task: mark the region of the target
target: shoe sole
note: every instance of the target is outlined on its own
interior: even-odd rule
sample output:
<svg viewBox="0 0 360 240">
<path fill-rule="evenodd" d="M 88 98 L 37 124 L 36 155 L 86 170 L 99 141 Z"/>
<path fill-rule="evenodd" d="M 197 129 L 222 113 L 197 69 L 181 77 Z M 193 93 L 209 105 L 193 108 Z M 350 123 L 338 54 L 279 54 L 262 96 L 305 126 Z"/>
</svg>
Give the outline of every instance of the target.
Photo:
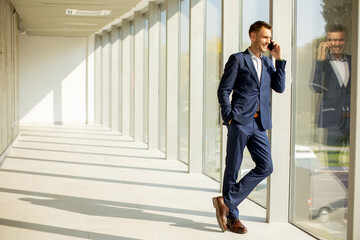
<svg viewBox="0 0 360 240">
<path fill-rule="evenodd" d="M 223 232 L 225 232 L 227 230 L 226 226 L 224 226 L 221 220 L 221 219 L 219 211 L 219 207 L 217 202 L 217 198 L 215 197 L 211 200 L 213 201 L 213 205 L 216 210 L 216 217 L 218 224 Z"/>
</svg>

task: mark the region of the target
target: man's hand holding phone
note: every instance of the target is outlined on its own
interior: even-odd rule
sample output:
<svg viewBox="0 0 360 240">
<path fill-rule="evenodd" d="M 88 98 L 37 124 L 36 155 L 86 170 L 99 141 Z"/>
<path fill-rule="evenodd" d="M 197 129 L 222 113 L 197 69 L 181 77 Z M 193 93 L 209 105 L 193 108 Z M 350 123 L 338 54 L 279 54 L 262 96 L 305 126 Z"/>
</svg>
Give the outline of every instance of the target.
<svg viewBox="0 0 360 240">
<path fill-rule="evenodd" d="M 268 48 L 271 52 L 274 48 L 274 44 L 272 40 L 268 46 Z"/>
<path fill-rule="evenodd" d="M 327 51 L 328 52 L 330 52 L 331 44 L 330 42 L 321 42 L 319 45 L 317 53 L 317 59 L 318 61 L 322 61 L 326 60 Z"/>
</svg>

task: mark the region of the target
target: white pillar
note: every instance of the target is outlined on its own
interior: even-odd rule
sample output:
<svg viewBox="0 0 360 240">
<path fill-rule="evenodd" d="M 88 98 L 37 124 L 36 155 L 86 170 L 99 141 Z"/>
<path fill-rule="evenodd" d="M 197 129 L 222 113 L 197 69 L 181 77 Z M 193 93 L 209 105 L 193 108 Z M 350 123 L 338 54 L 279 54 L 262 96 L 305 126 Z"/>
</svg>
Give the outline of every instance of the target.
<svg viewBox="0 0 360 240">
<path fill-rule="evenodd" d="M 111 90 L 110 92 L 111 86 L 110 71 L 111 67 L 110 63 L 111 55 L 111 48 L 109 32 L 107 31 L 102 31 L 102 65 L 101 63 L 102 69 L 102 125 L 106 127 L 111 127 L 110 123 L 110 119 L 111 95 Z"/>
<path fill-rule="evenodd" d="M 158 112 L 159 110 L 159 103 L 158 105 L 159 97 L 159 79 L 160 75 L 159 71 L 160 51 L 160 15 L 159 6 L 153 2 L 149 2 L 149 136 L 149 149 L 159 149 L 159 130 L 158 126 L 159 116 Z"/>
<path fill-rule="evenodd" d="M 225 66 L 225 65 L 228 60 L 230 55 L 239 51 L 240 41 L 240 7 L 240 1 L 236 0 L 226 0 L 223 4 L 223 11 L 222 15 L 223 19 L 223 47 L 222 51 L 223 55 L 222 61 L 223 65 L 222 72 Z M 223 179 L 223 175 L 225 167 L 226 148 L 227 140 L 227 130 L 226 126 L 221 126 L 221 143 L 220 154 L 221 158 L 220 192 L 222 191 Z"/>
<path fill-rule="evenodd" d="M 119 119 L 120 115 L 120 105 L 119 107 L 120 101 L 120 56 L 120 41 L 119 28 L 116 26 L 112 26 L 111 29 L 111 90 L 110 88 L 111 94 L 111 127 L 113 131 L 120 131 L 120 121 Z"/>
<path fill-rule="evenodd" d="M 166 135 L 166 159 L 177 159 L 178 133 L 178 96 L 179 74 L 179 5 L 178 0 L 168 0 L 167 5 L 167 72 L 167 94 L 166 117 L 167 126 Z"/>
<path fill-rule="evenodd" d="M 190 20 L 191 18 L 190 27 L 190 84 L 189 97 L 190 97 L 189 114 L 189 172 L 202 172 L 202 164 L 203 156 L 202 152 L 203 148 L 203 102 L 204 72 L 204 26 L 205 28 L 204 19 L 204 0 L 191 0 L 190 5 Z"/>
<path fill-rule="evenodd" d="M 122 62 L 121 60 L 122 68 L 122 116 L 121 114 L 122 120 L 122 127 L 121 131 L 123 136 L 130 136 L 130 103 L 131 99 L 130 92 L 131 70 L 131 43 L 132 37 L 130 34 L 130 23 L 126 20 L 122 20 Z"/>
<path fill-rule="evenodd" d="M 143 125 L 144 115 L 144 66 L 145 68 L 144 61 L 145 61 L 144 56 L 145 56 L 144 51 L 144 23 L 143 14 L 140 12 L 135 12 L 134 20 L 135 28 L 135 50 L 134 48 L 135 54 L 135 63 L 134 67 L 135 81 L 135 95 L 134 99 L 135 101 L 134 106 L 135 110 L 134 115 L 134 140 L 136 141 L 143 142 L 143 133 L 144 133 L 143 129 L 144 123 Z"/>
<path fill-rule="evenodd" d="M 88 39 L 87 50 L 87 80 L 87 84 L 86 82 L 87 90 L 86 88 L 87 94 L 86 93 L 87 98 L 86 103 L 87 111 L 86 109 L 87 114 L 86 123 L 89 124 L 93 124 L 95 120 L 94 117 L 94 103 L 95 105 L 94 98 L 94 94 L 95 88 L 94 90 L 95 78 L 95 35 L 91 35 Z"/>
<path fill-rule="evenodd" d="M 359 162 L 360 158 L 360 152 L 359 148 L 360 144 L 360 128 L 359 124 L 360 120 L 360 85 L 359 83 L 360 79 L 359 75 L 360 63 L 359 46 L 360 32 L 359 25 L 360 21 L 359 17 L 360 7 L 358 0 L 352 0 L 352 31 L 351 48 L 353 55 L 352 54 L 351 91 L 351 107 L 350 114 L 351 112 L 350 127 L 350 148 L 349 171 L 348 205 L 347 240 L 360 239 L 360 164 Z"/>
<path fill-rule="evenodd" d="M 286 88 L 284 93 L 280 94 L 273 92 L 272 97 L 272 118 L 273 126 L 270 137 L 271 141 L 271 149 L 274 168 L 272 175 L 268 178 L 267 199 L 267 222 L 288 222 L 289 194 L 289 180 L 290 162 L 290 145 L 291 133 L 290 129 L 291 117 L 291 86 L 292 74 L 291 69 L 292 37 L 292 1 L 284 0 L 271 0 L 272 17 L 271 22 L 273 29 L 273 39 L 277 41 L 281 46 L 283 58 L 287 60 L 286 69 Z"/>
<path fill-rule="evenodd" d="M 102 108 L 101 110 L 102 102 L 102 88 L 101 84 L 102 74 L 102 63 L 101 65 L 102 59 L 102 52 L 101 35 L 96 34 L 95 37 L 95 61 L 94 59 L 95 64 L 94 69 L 95 73 L 94 80 L 94 123 L 97 124 L 101 124 L 102 114 Z"/>
</svg>

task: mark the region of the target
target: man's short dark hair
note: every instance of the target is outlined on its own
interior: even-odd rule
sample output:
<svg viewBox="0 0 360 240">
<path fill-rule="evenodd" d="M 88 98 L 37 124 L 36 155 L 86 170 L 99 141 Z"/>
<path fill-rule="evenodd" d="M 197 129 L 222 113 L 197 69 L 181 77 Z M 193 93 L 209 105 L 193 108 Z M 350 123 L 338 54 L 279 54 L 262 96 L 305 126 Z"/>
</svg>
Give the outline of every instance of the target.
<svg viewBox="0 0 360 240">
<path fill-rule="evenodd" d="M 272 30 L 272 26 L 269 24 L 263 21 L 257 21 L 251 25 L 249 29 L 249 36 L 252 32 L 257 33 L 262 27 L 263 29 L 263 27 L 267 29 Z"/>
<path fill-rule="evenodd" d="M 344 32 L 347 37 L 347 30 L 343 25 L 339 24 L 330 24 L 332 25 L 327 25 L 325 29 L 327 33 L 332 32 Z"/>
</svg>

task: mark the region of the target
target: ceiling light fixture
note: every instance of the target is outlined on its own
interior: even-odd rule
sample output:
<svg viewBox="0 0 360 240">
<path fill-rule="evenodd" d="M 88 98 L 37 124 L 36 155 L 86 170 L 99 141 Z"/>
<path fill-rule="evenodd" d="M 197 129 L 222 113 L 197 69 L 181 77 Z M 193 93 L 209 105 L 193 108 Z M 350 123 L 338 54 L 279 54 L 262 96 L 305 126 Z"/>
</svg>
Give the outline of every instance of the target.
<svg viewBox="0 0 360 240">
<path fill-rule="evenodd" d="M 98 24 L 92 23 L 63 23 L 66 25 L 82 26 L 98 26 Z"/>
<path fill-rule="evenodd" d="M 86 10 L 70 9 L 66 9 L 65 13 L 66 15 L 77 16 L 108 16 L 111 12 L 111 10 L 96 10 L 98 11 Z"/>
</svg>

